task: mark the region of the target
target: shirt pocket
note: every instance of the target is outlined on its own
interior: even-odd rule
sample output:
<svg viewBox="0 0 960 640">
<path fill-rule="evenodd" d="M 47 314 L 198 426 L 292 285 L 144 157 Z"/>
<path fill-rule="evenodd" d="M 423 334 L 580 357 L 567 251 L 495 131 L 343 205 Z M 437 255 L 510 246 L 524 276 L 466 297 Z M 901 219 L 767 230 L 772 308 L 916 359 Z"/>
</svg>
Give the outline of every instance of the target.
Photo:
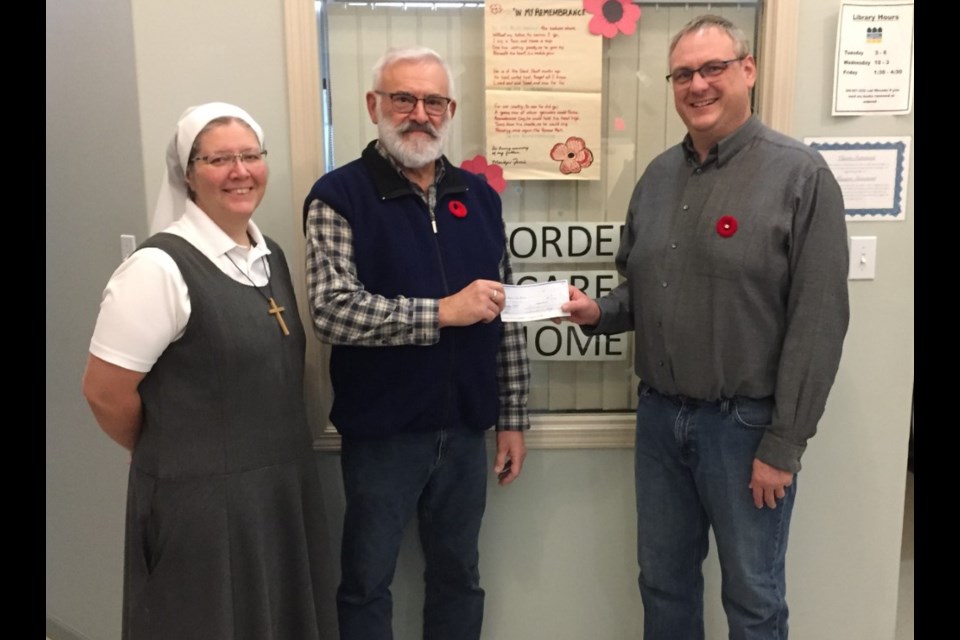
<svg viewBox="0 0 960 640">
<path fill-rule="evenodd" d="M 784 208 L 780 198 L 771 193 L 764 193 L 761 187 L 735 190 L 730 184 L 718 184 L 710 193 L 705 203 L 690 240 L 693 244 L 693 251 L 688 262 L 688 270 L 699 275 L 723 279 L 747 279 L 753 281 L 780 281 L 788 277 L 788 251 L 791 213 Z"/>
</svg>

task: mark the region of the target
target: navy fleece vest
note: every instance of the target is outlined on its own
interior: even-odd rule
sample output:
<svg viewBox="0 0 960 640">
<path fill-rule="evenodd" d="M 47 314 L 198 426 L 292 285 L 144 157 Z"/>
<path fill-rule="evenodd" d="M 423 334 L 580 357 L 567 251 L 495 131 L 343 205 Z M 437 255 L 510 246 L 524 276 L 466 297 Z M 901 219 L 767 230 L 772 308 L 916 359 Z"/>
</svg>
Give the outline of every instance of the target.
<svg viewBox="0 0 960 640">
<path fill-rule="evenodd" d="M 506 248 L 500 199 L 483 179 L 445 163 L 445 178 L 437 185 L 436 234 L 432 228 L 427 205 L 370 142 L 360 158 L 320 178 L 303 205 L 305 217 L 312 201 L 318 199 L 334 208 L 351 225 L 355 262 L 359 279 L 369 292 L 387 297 L 406 296 L 438 299 L 455 293 L 477 278 L 500 281 L 499 264 Z M 491 323 L 441 329 L 439 343 L 427 346 L 394 346 L 374 347 L 332 346 L 330 367 L 335 399 L 330 418 L 340 433 L 353 437 L 380 437 L 399 433 L 457 427 L 485 429 L 495 424 L 498 414 L 497 356 L 503 327 L 498 319 Z"/>
</svg>

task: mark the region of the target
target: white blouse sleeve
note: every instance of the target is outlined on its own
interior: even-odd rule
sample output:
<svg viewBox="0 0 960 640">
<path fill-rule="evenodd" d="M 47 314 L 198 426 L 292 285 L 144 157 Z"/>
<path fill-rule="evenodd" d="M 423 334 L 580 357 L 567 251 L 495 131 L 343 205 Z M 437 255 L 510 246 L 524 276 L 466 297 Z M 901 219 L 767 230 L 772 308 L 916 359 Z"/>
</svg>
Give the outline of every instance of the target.
<svg viewBox="0 0 960 640">
<path fill-rule="evenodd" d="M 186 284 L 173 259 L 161 249 L 147 248 L 135 252 L 119 266 L 110 279 L 103 293 L 99 314 L 89 349 L 91 354 L 113 364 L 137 372 L 148 372 L 168 345 L 182 336 L 190 316 L 190 302 Z"/>
</svg>

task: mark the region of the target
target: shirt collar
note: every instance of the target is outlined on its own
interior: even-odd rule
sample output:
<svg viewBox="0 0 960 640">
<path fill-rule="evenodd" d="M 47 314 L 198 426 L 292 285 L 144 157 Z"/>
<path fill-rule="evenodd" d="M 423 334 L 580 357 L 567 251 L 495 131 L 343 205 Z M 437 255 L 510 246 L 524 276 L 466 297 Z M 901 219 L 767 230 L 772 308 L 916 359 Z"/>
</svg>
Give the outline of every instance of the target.
<svg viewBox="0 0 960 640">
<path fill-rule="evenodd" d="M 219 226 L 191 201 L 187 201 L 184 215 L 170 226 L 170 230 L 177 229 L 194 244 L 199 251 L 212 260 L 220 257 L 239 246 Z M 256 246 L 250 252 L 251 259 L 270 254 L 263 236 L 261 232 L 254 222 L 250 219 L 247 230 L 248 234 Z"/>
<path fill-rule="evenodd" d="M 721 140 L 711 148 L 703 165 L 716 161 L 718 167 L 724 165 L 741 151 L 755 136 L 762 126 L 762 124 L 755 114 L 751 114 L 747 121 L 735 131 Z M 699 156 L 694 147 L 689 132 L 682 141 L 682 147 L 688 159 L 699 165 Z"/>
</svg>

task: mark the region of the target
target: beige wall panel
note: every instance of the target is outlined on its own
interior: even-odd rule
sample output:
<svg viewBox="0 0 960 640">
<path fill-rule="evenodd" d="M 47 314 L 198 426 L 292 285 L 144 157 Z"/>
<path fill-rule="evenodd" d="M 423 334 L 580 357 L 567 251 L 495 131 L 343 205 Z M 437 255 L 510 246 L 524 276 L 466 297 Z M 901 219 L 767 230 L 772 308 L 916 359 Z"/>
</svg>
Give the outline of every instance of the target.
<svg viewBox="0 0 960 640">
<path fill-rule="evenodd" d="M 360 20 L 356 16 L 343 13 L 333 6 L 328 18 L 329 56 L 329 66 L 332 76 L 329 80 L 329 89 L 332 96 L 344 96 L 332 100 L 331 122 L 335 132 L 333 144 L 334 167 L 341 166 L 358 157 L 364 145 L 370 139 L 367 128 L 368 118 L 362 97 L 370 84 L 370 65 L 364 65 L 358 50 L 357 35 Z M 384 20 L 375 20 L 372 25 L 364 21 L 364 31 L 382 32 Z"/>
</svg>

